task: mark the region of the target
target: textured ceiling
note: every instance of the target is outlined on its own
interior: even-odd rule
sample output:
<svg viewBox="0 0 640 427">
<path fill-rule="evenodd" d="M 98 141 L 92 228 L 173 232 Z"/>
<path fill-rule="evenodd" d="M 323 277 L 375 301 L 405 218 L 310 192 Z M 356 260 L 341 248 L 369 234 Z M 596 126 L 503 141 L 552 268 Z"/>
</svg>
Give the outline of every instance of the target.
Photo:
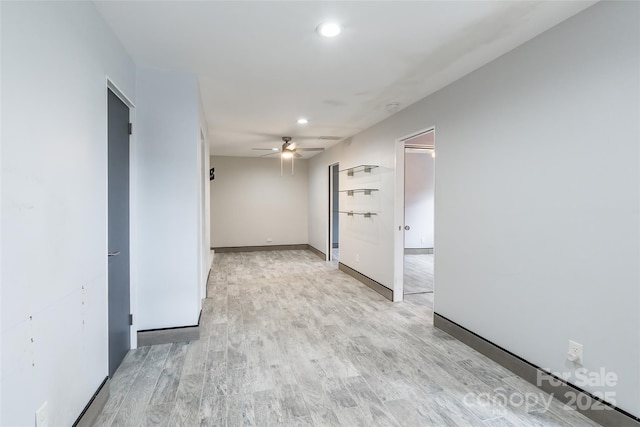
<svg viewBox="0 0 640 427">
<path fill-rule="evenodd" d="M 189 71 L 198 75 L 207 122 L 211 153 L 218 155 L 253 156 L 264 154 L 251 148 L 280 147 L 280 136 L 289 135 L 303 147 L 328 147 L 337 141 L 316 138 L 323 136 L 346 138 L 384 119 L 496 58 L 594 3 L 575 1 L 388 1 L 353 1 L 349 2 L 305 1 L 272 2 L 268 1 L 95 1 L 98 9 L 138 65 Z M 315 31 L 318 24 L 328 20 L 336 21 L 343 26 L 342 35 L 332 39 L 321 38 Z M 295 124 L 298 117 L 308 117 L 309 125 Z M 397 102 L 400 107 L 392 111 L 385 106 Z M 306 152 L 305 157 L 317 153 Z"/>
</svg>

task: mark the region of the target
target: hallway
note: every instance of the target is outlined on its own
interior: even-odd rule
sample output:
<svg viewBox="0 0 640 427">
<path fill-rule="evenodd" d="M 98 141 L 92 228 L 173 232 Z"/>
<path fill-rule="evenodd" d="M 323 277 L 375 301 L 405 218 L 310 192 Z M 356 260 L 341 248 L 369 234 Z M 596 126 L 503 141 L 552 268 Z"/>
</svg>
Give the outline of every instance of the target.
<svg viewBox="0 0 640 427">
<path fill-rule="evenodd" d="M 203 307 L 200 341 L 144 347 L 131 351 L 115 375 L 111 385 L 111 396 L 98 420 L 100 426 L 178 425 L 255 426 L 285 425 L 325 426 L 597 426 L 573 410 L 566 410 L 546 394 L 432 326 L 433 293 L 407 296 L 404 303 L 393 304 L 357 281 L 337 270 L 334 262 L 323 262 L 307 250 L 216 254 L 208 286 L 208 297 Z M 482 396 L 507 397 L 505 406 L 499 398 L 486 400 Z"/>
</svg>

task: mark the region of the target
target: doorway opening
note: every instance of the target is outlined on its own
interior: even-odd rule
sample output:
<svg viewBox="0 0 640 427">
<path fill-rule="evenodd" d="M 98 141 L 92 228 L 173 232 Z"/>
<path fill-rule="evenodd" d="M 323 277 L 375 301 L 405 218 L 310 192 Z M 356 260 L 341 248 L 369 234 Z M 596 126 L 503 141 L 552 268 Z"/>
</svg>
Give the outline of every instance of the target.
<svg viewBox="0 0 640 427">
<path fill-rule="evenodd" d="M 435 144 L 435 131 L 433 127 L 426 130 L 398 140 L 396 148 L 397 165 L 396 176 L 396 189 L 398 197 L 396 204 L 396 214 L 399 223 L 395 249 L 395 277 L 394 294 L 399 293 L 404 300 L 404 295 L 429 294 L 434 293 L 434 246 Z"/>
<path fill-rule="evenodd" d="M 410 145 L 405 141 L 405 188 L 404 207 L 405 215 L 403 279 L 404 287 L 404 294 L 429 293 L 433 292 L 434 212 L 434 169 L 433 144 L 429 147 Z"/>
<path fill-rule="evenodd" d="M 329 238 L 327 256 L 327 260 L 338 262 L 339 260 L 339 188 L 339 163 L 334 164 L 329 166 Z"/>
</svg>

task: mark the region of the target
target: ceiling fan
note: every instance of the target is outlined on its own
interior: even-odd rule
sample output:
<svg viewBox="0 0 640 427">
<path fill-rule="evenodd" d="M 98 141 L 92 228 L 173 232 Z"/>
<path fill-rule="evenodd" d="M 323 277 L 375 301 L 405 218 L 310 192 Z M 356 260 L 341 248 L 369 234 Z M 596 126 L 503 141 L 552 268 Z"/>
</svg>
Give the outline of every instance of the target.
<svg viewBox="0 0 640 427">
<path fill-rule="evenodd" d="M 282 139 L 283 143 L 280 150 L 273 148 L 253 148 L 253 150 L 264 151 L 270 151 L 272 152 L 261 156 L 262 157 L 270 156 L 276 154 L 280 154 L 282 158 L 293 158 L 291 157 L 299 158 L 303 157 L 297 151 L 323 151 L 325 148 L 306 148 L 298 147 L 296 142 L 291 142 L 292 138 L 288 136 L 283 136 Z"/>
<path fill-rule="evenodd" d="M 283 173 L 283 163 L 284 159 L 291 159 L 292 171 L 292 176 L 294 173 L 294 158 L 302 158 L 302 155 L 297 151 L 323 151 L 325 148 L 306 148 L 298 147 L 295 142 L 291 142 L 292 138 L 288 136 L 283 136 L 282 139 L 283 143 L 281 149 L 273 148 L 253 148 L 253 150 L 264 151 L 272 151 L 269 153 L 263 155 L 259 157 L 265 157 L 277 154 L 280 155 L 281 161 L 281 176 Z"/>
</svg>

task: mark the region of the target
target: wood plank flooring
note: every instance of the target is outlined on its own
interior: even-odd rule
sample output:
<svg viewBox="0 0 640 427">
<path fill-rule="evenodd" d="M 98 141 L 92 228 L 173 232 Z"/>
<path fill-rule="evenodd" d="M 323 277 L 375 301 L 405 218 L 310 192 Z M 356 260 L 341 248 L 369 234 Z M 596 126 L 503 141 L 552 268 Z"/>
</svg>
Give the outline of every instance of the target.
<svg viewBox="0 0 640 427">
<path fill-rule="evenodd" d="M 201 318 L 201 339 L 193 342 L 151 346 L 131 350 L 112 379 L 111 396 L 97 421 L 98 426 L 473 426 L 597 426 L 592 421 L 554 401 L 548 406 L 542 403 L 548 396 L 503 368 L 432 326 L 433 294 L 410 295 L 404 303 L 392 303 L 354 279 L 337 270 L 335 262 L 324 262 L 307 250 L 216 254 Z"/>
<path fill-rule="evenodd" d="M 419 293 L 434 292 L 434 254 L 404 254 L 404 275 L 403 279 L 404 293 L 406 295 Z"/>
</svg>

